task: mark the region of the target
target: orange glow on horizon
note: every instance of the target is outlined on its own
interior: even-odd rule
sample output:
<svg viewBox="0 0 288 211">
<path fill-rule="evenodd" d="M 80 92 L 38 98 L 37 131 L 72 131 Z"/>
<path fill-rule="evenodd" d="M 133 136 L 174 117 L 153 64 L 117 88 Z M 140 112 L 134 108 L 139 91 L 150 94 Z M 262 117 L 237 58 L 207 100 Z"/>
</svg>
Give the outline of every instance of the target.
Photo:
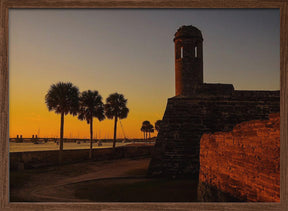
<svg viewBox="0 0 288 211">
<path fill-rule="evenodd" d="M 19 97 L 15 101 L 13 95 L 10 98 L 10 132 L 9 136 L 13 138 L 20 134 L 25 138 L 29 138 L 36 134 L 39 137 L 60 137 L 60 116 L 53 111 L 49 112 L 44 101 L 44 97 L 32 100 L 24 100 Z M 118 120 L 117 129 L 117 138 L 124 138 L 123 129 L 126 138 L 142 138 L 144 133 L 140 130 L 143 121 L 147 120 L 154 125 L 156 121 L 162 118 L 164 111 L 160 112 L 148 112 L 151 109 L 147 103 L 146 108 L 139 103 L 130 103 L 128 98 L 128 103 L 129 113 L 127 118 L 125 119 Z M 86 121 L 81 121 L 76 117 L 69 114 L 64 117 L 64 138 L 90 138 L 90 128 Z M 113 139 L 114 124 L 114 120 L 105 118 L 101 123 L 98 119 L 94 118 L 93 125 L 93 138 L 98 139 Z M 151 133 L 151 137 L 158 135 L 156 129 L 155 132 Z"/>
</svg>

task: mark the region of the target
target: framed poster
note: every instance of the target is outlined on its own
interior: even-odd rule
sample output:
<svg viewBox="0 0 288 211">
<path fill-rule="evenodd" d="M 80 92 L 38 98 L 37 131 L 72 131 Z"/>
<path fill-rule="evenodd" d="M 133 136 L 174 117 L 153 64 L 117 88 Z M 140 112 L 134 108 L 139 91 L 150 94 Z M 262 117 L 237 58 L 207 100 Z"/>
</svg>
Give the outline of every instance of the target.
<svg viewBox="0 0 288 211">
<path fill-rule="evenodd" d="M 287 106 L 287 3 L 279 1 L 240 1 L 236 2 L 228 1 L 105 1 L 25 1 L 17 2 L 8 0 L 1 2 L 1 60 L 1 166 L 1 208 L 22 209 L 62 209 L 161 210 L 165 209 L 194 210 L 258 210 L 283 210 L 286 206 L 286 180 Z M 279 147 L 270 154 L 265 151 L 258 157 L 257 145 L 253 152 L 269 173 L 277 169 L 272 162 L 267 163 L 270 155 L 279 166 L 279 149 L 281 154 L 280 169 L 280 187 L 267 175 L 254 176 L 253 181 L 258 181 L 255 177 L 269 185 L 259 190 L 237 200 L 225 196 L 221 201 L 208 195 L 220 194 L 206 186 L 210 182 L 228 192 L 236 185 L 235 175 L 241 175 L 249 190 L 254 190 L 248 179 L 235 168 L 233 173 L 224 176 L 229 187 L 221 186 L 222 176 L 231 166 L 216 162 L 224 158 L 210 152 L 216 149 L 224 155 L 232 142 L 236 147 L 236 137 L 229 143 L 230 131 L 237 133 L 237 128 L 247 128 L 262 124 L 258 117 L 266 119 L 269 112 L 278 114 L 270 116 L 270 120 L 276 124 L 281 142 Z M 78 89 L 79 99 L 86 90 L 96 90 L 102 97 L 104 118 L 94 116 L 93 127 L 87 119 L 79 120 L 79 112 L 67 111 L 62 119 L 57 106 L 49 107 L 49 93 L 54 87 L 61 86 L 59 81 Z M 183 109 L 181 102 L 200 94 L 205 101 L 205 119 L 203 109 L 192 108 L 200 115 L 201 128 L 205 124 L 205 134 L 197 152 L 187 150 L 187 146 L 180 141 L 186 139 L 182 130 L 175 129 L 178 124 L 169 124 L 178 118 L 168 115 Z M 123 94 L 122 99 L 127 100 L 128 113 L 110 119 L 107 114 L 108 99 L 113 92 Z M 244 150 L 241 159 L 249 155 L 244 152 L 255 142 L 249 139 L 248 145 L 238 143 Z M 180 119 L 179 127 L 188 131 L 185 125 L 190 125 L 190 120 Z M 64 154 L 59 158 L 58 148 L 64 136 Z M 154 125 L 154 132 L 144 127 L 145 119 Z M 162 119 L 162 128 L 157 136 L 155 123 Z M 219 137 L 225 140 L 225 150 L 217 146 Z M 223 101 L 206 101 L 212 96 L 225 99 L 225 109 Z M 28 149 L 19 151 L 20 146 L 27 137 Z M 197 182 L 180 176 L 185 174 L 192 176 L 197 175 Z M 194 152 L 198 157 L 195 162 L 186 162 Z M 216 163 L 218 174 L 213 175 L 210 167 Z M 112 144 L 115 135 L 119 139 L 113 152 Z M 189 112 L 182 117 L 190 119 L 197 114 Z M 256 167 L 248 164 L 242 168 L 248 171 Z M 226 159 L 233 160 L 237 154 L 238 147 L 235 152 Z M 206 182 L 201 188 L 198 183 L 199 178 Z M 250 100 L 252 104 L 234 104 L 242 100 L 246 103 Z M 249 93 L 240 90 L 261 90 Z M 275 191 L 267 197 L 268 189 Z M 185 72 L 185 68 L 192 69 L 192 73 Z M 102 150 L 98 144 L 109 147 Z M 57 166 L 62 159 L 64 166 Z M 164 177 L 157 178 L 159 171 Z M 264 135 L 261 142 L 264 150 Z M 203 198 L 199 199 L 199 192 L 203 194 Z M 227 108 L 227 98 L 231 107 Z M 262 90 L 274 90 L 268 93 Z M 64 135 L 60 131 L 64 126 Z M 267 155 L 263 161 L 263 153 Z M 140 159 L 136 156 L 145 156 Z"/>
</svg>

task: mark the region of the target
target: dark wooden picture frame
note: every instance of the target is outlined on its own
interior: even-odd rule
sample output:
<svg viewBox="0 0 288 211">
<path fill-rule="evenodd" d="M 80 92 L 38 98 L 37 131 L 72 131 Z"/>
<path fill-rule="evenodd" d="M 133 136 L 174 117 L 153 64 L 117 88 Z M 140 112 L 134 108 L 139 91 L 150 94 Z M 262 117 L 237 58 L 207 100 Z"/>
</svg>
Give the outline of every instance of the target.
<svg viewBox="0 0 288 211">
<path fill-rule="evenodd" d="M 237 0 L 172 0 L 116 0 L 112 1 L 100 0 L 0 0 L 1 29 L 0 30 L 0 114 L 0 151 L 1 155 L 0 166 L 0 210 L 9 210 L 167 210 L 265 210 L 288 210 L 288 190 L 287 181 L 288 175 L 287 164 L 288 124 L 288 84 L 288 73 L 287 69 L 288 57 L 288 0 Z M 9 203 L 9 151 L 8 147 L 9 131 L 9 82 L 8 59 L 8 19 L 9 9 L 13 8 L 276 8 L 280 9 L 280 25 L 281 29 L 280 42 L 280 115 L 281 120 L 280 123 L 280 181 L 281 185 L 280 192 L 280 203 L 183 203 L 34 203 Z"/>
</svg>

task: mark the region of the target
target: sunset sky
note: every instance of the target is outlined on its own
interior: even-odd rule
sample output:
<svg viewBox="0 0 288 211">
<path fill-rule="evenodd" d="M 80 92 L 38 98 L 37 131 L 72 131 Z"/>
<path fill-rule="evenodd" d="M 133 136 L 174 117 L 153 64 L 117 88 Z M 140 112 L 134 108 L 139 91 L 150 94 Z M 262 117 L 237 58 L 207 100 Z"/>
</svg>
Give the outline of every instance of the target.
<svg viewBox="0 0 288 211">
<path fill-rule="evenodd" d="M 181 25 L 193 25 L 201 30 L 204 40 L 204 83 L 232 83 L 235 89 L 244 90 L 280 90 L 280 14 L 278 9 L 144 9 L 22 9 L 10 9 L 9 14 L 9 92 L 10 138 L 21 134 L 25 137 L 31 137 L 33 133 L 41 137 L 59 137 L 60 123 L 60 115 L 48 111 L 45 101 L 45 96 L 51 84 L 61 81 L 66 82 L 71 82 L 78 87 L 80 91 L 90 90 L 98 90 L 103 99 L 103 103 L 110 94 L 116 92 L 123 94 L 129 100 L 127 105 L 130 110 L 127 119 L 121 120 L 127 138 L 139 138 L 144 137 L 140 130 L 143 121 L 147 120 L 154 124 L 158 119 L 162 119 L 166 107 L 167 99 L 175 95 L 174 50 L 173 35 Z M 84 121 L 78 120 L 76 116 L 66 115 L 64 126 L 64 137 L 68 138 L 72 137 L 89 138 L 89 125 Z M 94 120 L 94 138 L 113 138 L 113 120 L 106 119 L 102 121 Z M 122 138 L 123 133 L 119 123 L 117 137 Z"/>
</svg>

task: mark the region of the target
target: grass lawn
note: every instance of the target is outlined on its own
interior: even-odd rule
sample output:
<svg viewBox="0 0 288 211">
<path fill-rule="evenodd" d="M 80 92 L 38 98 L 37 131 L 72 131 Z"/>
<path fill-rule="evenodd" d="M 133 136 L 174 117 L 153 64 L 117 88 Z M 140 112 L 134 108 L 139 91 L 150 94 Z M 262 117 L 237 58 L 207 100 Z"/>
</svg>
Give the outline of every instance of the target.
<svg viewBox="0 0 288 211">
<path fill-rule="evenodd" d="M 89 201 L 106 202 L 174 202 L 192 202 L 196 201 L 197 197 L 197 183 L 191 180 L 183 180 L 161 179 L 145 179 L 141 178 L 137 179 L 129 178 L 119 178 L 117 179 L 105 179 L 86 182 L 75 184 L 71 184 L 65 187 L 68 188 L 72 188 L 76 190 L 75 192 L 76 196 L 80 198 L 89 199 Z"/>
<path fill-rule="evenodd" d="M 145 176 L 150 162 L 150 158 L 142 158 L 140 159 L 126 159 L 103 161 L 78 163 L 59 166 L 45 167 L 37 169 L 23 170 L 22 171 L 10 172 L 10 201 L 13 202 L 104 202 L 194 202 L 197 198 L 197 182 L 186 179 L 179 180 L 175 179 L 146 178 Z"/>
</svg>

